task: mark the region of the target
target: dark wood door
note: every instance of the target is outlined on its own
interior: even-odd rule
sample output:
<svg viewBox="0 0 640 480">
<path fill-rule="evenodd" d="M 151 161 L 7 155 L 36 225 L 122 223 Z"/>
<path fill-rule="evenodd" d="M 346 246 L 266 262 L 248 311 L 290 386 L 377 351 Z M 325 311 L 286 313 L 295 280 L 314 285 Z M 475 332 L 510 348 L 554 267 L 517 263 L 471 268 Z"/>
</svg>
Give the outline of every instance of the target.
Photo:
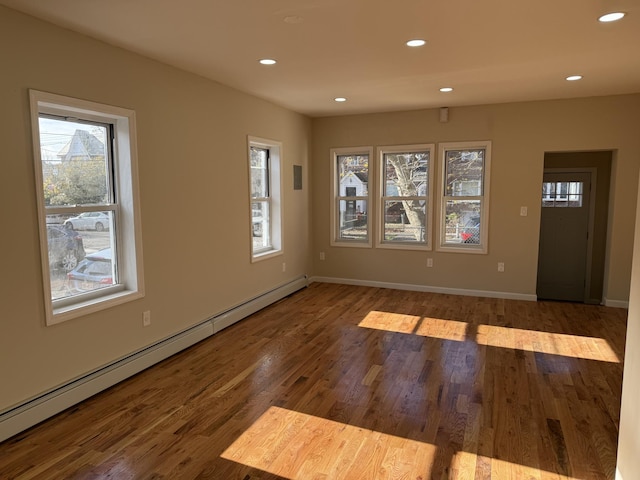
<svg viewBox="0 0 640 480">
<path fill-rule="evenodd" d="M 557 172 L 544 174 L 537 282 L 537 298 L 585 302 L 586 269 L 587 265 L 591 174 L 587 172 Z"/>
</svg>

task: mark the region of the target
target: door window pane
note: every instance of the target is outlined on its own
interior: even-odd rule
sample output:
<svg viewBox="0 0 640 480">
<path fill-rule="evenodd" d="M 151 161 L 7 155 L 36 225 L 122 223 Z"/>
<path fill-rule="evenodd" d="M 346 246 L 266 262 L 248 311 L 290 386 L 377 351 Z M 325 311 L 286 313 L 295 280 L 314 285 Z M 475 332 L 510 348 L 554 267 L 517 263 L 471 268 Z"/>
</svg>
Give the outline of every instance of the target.
<svg viewBox="0 0 640 480">
<path fill-rule="evenodd" d="M 568 207 L 575 208 L 582 207 L 583 203 L 584 186 L 584 182 L 544 182 L 542 190 L 542 207 Z"/>
</svg>

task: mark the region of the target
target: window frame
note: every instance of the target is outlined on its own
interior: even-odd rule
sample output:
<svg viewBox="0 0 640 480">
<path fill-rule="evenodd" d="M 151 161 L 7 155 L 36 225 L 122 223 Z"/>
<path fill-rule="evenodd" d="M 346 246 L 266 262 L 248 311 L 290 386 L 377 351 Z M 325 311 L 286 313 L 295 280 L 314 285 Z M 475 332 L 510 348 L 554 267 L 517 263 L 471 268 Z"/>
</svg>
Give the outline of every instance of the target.
<svg viewBox="0 0 640 480">
<path fill-rule="evenodd" d="M 35 90 L 29 90 L 33 152 L 41 263 L 43 279 L 45 310 L 45 324 L 49 326 L 56 324 L 144 297 L 144 287 L 138 177 L 135 111 L 132 110 Z M 113 211 L 113 240 L 117 245 L 115 262 L 118 273 L 118 284 L 58 300 L 52 300 L 46 218 L 47 214 L 55 214 L 65 208 L 47 208 L 44 201 L 43 166 L 41 154 L 39 120 L 41 114 L 72 118 L 92 123 L 110 124 L 112 132 L 110 182 L 114 197 L 109 205 L 87 205 L 79 207 L 78 211 Z"/>
<path fill-rule="evenodd" d="M 372 219 L 375 218 L 375 205 L 372 201 L 373 189 L 375 185 L 375 168 L 372 168 L 373 155 L 374 151 L 373 146 L 365 146 L 361 147 L 348 147 L 332 148 L 330 151 L 331 165 L 331 205 L 330 209 L 331 215 L 330 245 L 342 247 L 371 248 L 373 245 L 372 236 Z M 338 157 L 348 155 L 368 155 L 368 161 L 367 173 L 368 183 L 366 196 L 341 196 L 339 189 L 340 181 L 338 167 Z M 343 239 L 339 238 L 340 226 L 340 201 L 365 201 L 368 209 L 367 216 L 366 225 L 367 236 L 366 240 L 352 239 Z"/>
<path fill-rule="evenodd" d="M 491 150 L 492 141 L 481 141 L 447 142 L 438 144 L 438 151 L 440 174 L 440 188 L 439 199 L 440 203 L 439 237 L 436 250 L 443 252 L 452 252 L 478 254 L 488 254 L 490 191 Z M 485 149 L 482 176 L 482 194 L 474 196 L 465 195 L 455 196 L 447 196 L 446 191 L 446 180 L 447 173 L 446 152 L 456 150 L 475 150 Z M 446 212 L 447 200 L 461 200 L 480 201 L 480 229 L 479 244 L 473 244 L 446 242 Z"/>
<path fill-rule="evenodd" d="M 252 263 L 283 254 L 283 224 L 282 207 L 283 203 L 282 194 L 282 164 L 283 160 L 282 147 L 282 142 L 253 136 L 247 136 L 247 161 L 249 189 L 248 193 L 249 201 L 249 226 L 251 261 Z M 252 148 L 264 149 L 268 151 L 268 157 L 267 176 L 268 184 L 266 189 L 268 193 L 268 197 L 252 197 L 252 179 L 251 152 Z M 253 213 L 252 204 L 258 202 L 267 202 L 269 214 L 267 234 L 270 240 L 268 246 L 257 250 L 254 249 L 253 234 Z M 262 235 L 265 235 L 264 226 Z"/>
<path fill-rule="evenodd" d="M 418 144 L 391 146 L 378 146 L 378 156 L 377 169 L 379 173 L 378 192 L 378 213 L 376 235 L 376 248 L 432 251 L 433 225 L 434 181 L 435 143 Z M 386 195 L 385 155 L 396 153 L 420 153 L 429 152 L 429 158 L 427 170 L 426 195 L 408 196 L 390 196 Z M 386 212 L 385 205 L 387 201 L 401 201 L 404 200 L 424 200 L 426 221 L 424 241 L 384 241 L 386 219 Z"/>
</svg>

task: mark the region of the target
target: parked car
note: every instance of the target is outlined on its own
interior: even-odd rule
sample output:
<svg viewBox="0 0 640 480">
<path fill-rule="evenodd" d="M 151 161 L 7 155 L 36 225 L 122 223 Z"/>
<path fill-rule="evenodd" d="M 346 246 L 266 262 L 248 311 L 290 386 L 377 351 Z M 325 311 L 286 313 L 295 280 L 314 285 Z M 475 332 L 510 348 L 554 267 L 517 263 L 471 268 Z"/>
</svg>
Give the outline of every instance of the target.
<svg viewBox="0 0 640 480">
<path fill-rule="evenodd" d="M 466 222 L 460 234 L 463 243 L 472 244 L 480 244 L 480 216 L 473 216 Z"/>
<path fill-rule="evenodd" d="M 49 263 L 51 267 L 61 266 L 65 271 L 69 271 L 76 267 L 81 260 L 85 257 L 85 251 L 82 237 L 72 230 L 55 225 L 47 225 L 47 234 Z"/>
<path fill-rule="evenodd" d="M 112 261 L 112 249 L 108 248 L 88 255 L 71 271 L 67 275 L 71 288 L 78 292 L 86 292 L 114 284 Z"/>
<path fill-rule="evenodd" d="M 69 228 L 75 230 L 85 230 L 92 229 L 98 231 L 108 230 L 110 223 L 110 216 L 102 212 L 86 212 L 74 217 L 70 218 L 64 221 L 64 225 Z"/>
</svg>

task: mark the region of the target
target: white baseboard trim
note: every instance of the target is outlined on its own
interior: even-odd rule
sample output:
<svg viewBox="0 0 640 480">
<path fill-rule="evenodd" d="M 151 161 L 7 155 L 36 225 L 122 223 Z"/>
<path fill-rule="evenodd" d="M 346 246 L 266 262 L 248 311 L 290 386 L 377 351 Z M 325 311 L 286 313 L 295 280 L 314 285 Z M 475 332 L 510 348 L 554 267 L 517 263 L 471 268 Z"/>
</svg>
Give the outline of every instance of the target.
<svg viewBox="0 0 640 480">
<path fill-rule="evenodd" d="M 93 371 L 89 372 L 83 376 L 22 403 L 0 414 L 0 442 L 5 440 L 102 391 L 195 344 L 246 317 L 308 285 L 307 277 L 303 276 L 253 298 L 177 334 L 167 338 Z"/>
<path fill-rule="evenodd" d="M 533 301 L 537 301 L 537 296 L 532 294 L 522 294 L 518 293 L 463 289 L 410 284 L 406 284 L 350 279 L 327 277 L 311 277 L 309 282 L 332 283 L 393 289 L 445 294 L 494 298 L 498 298 L 518 300 Z"/>
<path fill-rule="evenodd" d="M 603 302 L 604 305 L 608 307 L 620 308 L 627 309 L 629 308 L 629 302 L 627 301 L 617 300 L 613 300 L 605 298 Z"/>
</svg>

